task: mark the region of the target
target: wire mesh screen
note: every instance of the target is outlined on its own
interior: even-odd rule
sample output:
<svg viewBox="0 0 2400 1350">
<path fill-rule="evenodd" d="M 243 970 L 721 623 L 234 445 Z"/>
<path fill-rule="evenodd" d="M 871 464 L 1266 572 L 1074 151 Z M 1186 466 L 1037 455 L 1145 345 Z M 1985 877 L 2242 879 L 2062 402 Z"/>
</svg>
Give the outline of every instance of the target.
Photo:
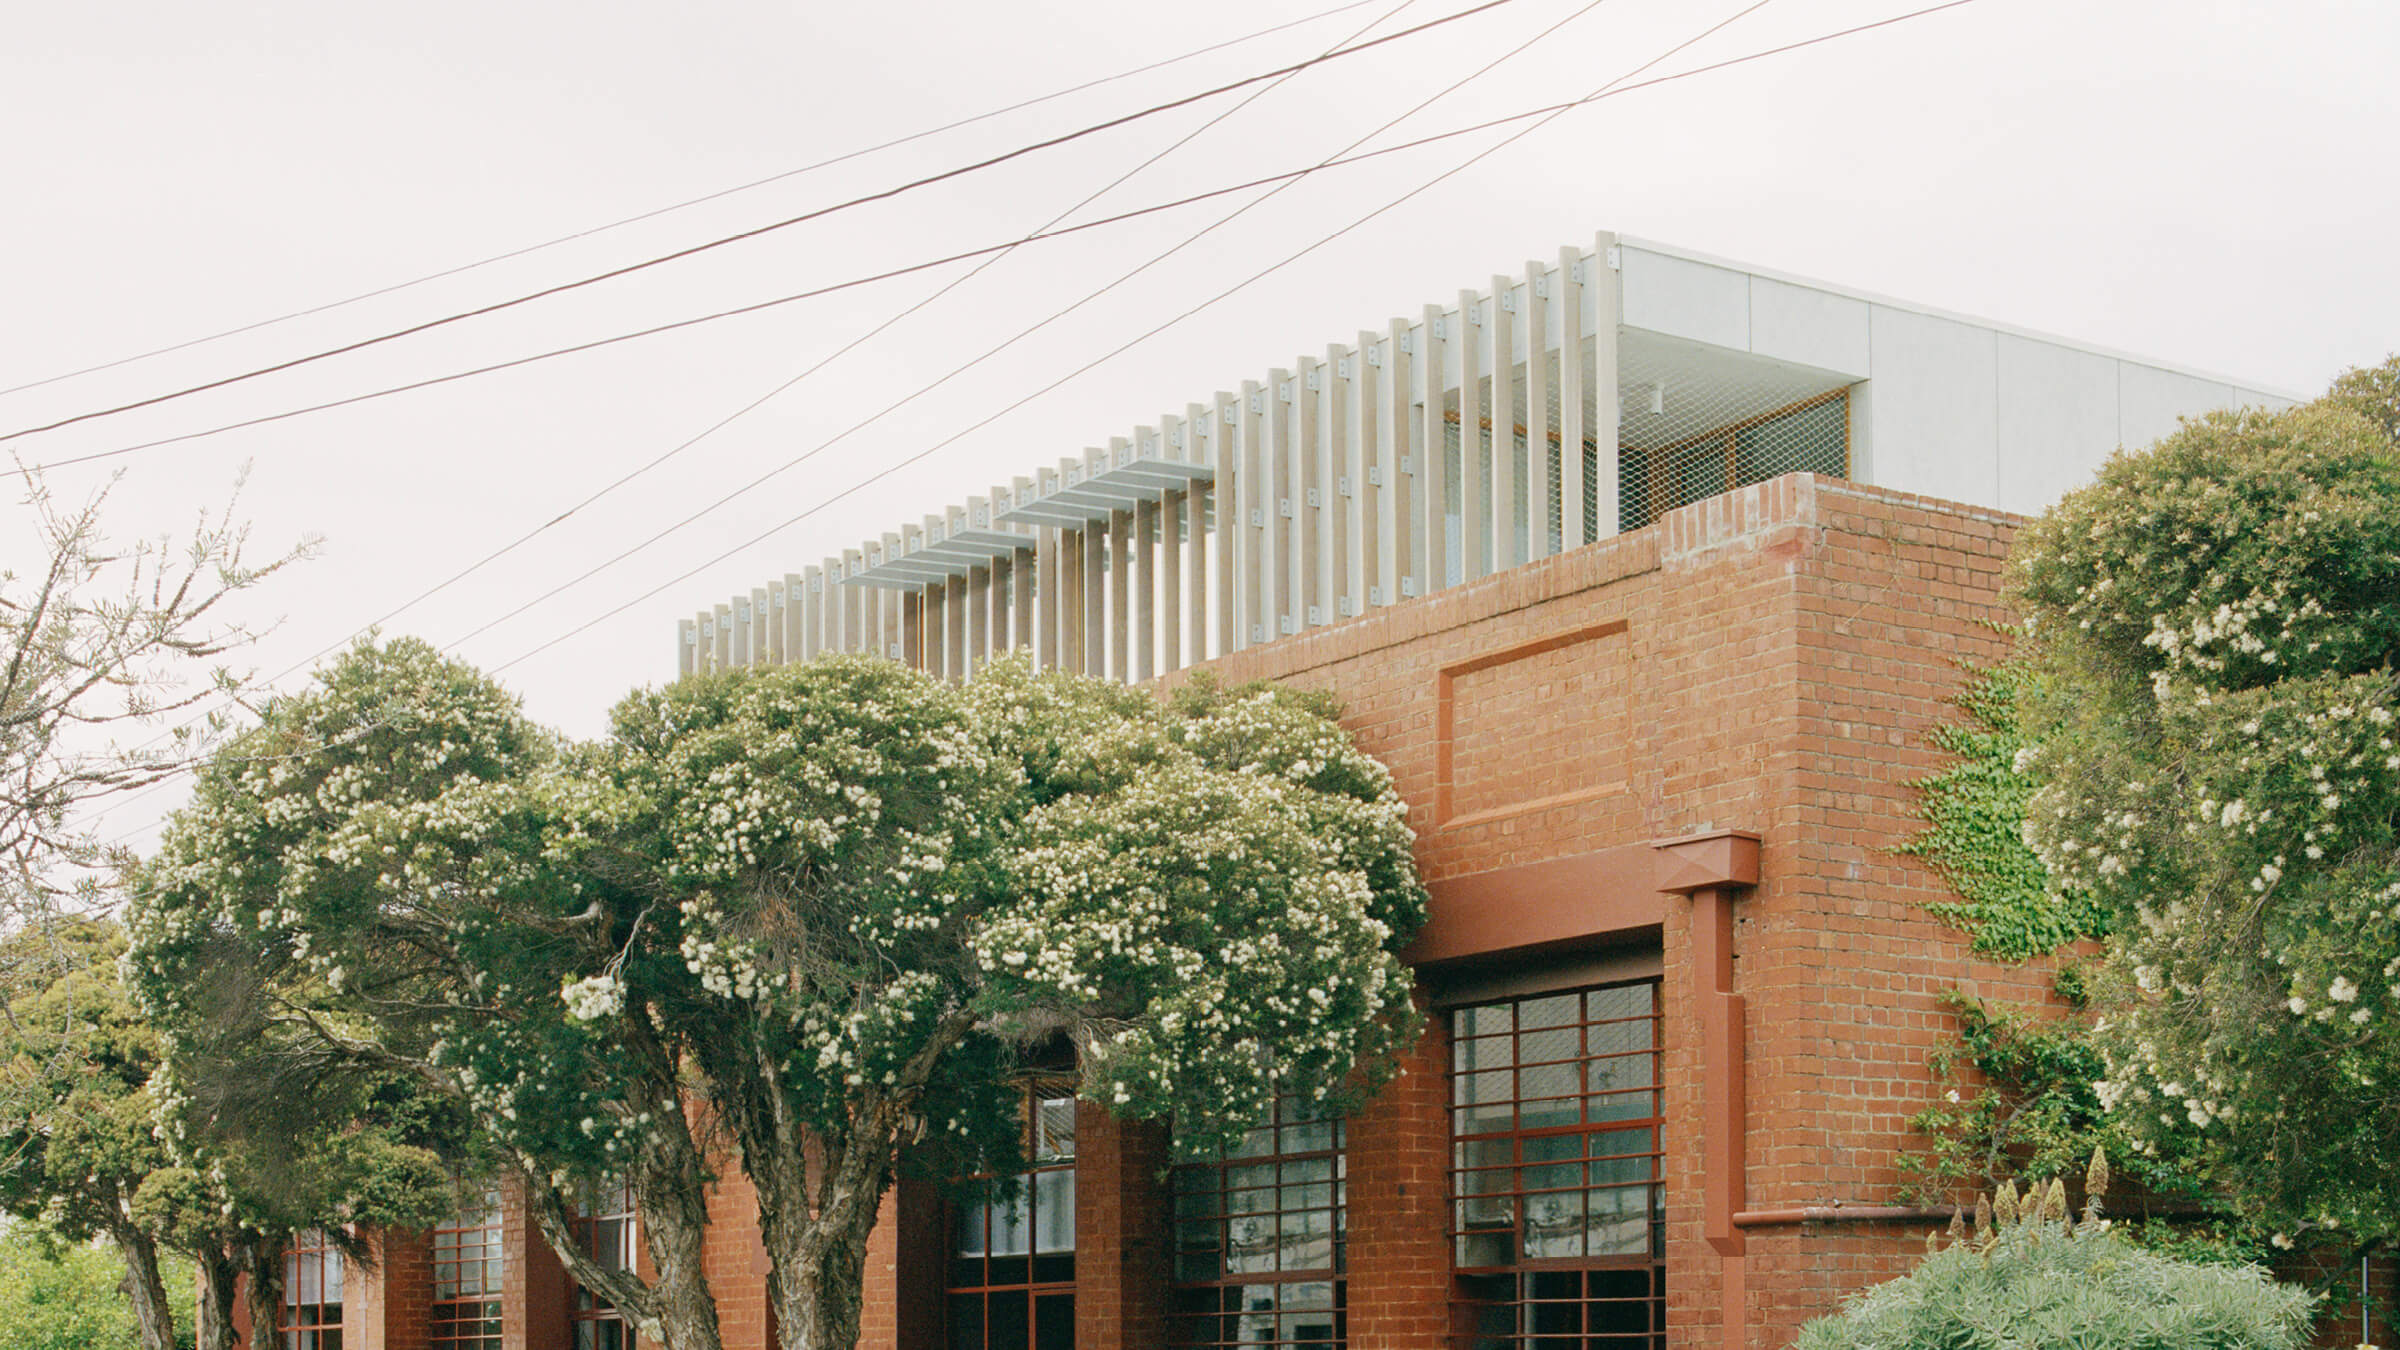
<svg viewBox="0 0 2400 1350">
<path fill-rule="evenodd" d="M 1628 531 L 1648 524 L 1661 513 L 1737 488 L 1799 470 L 1846 478 L 1849 471 L 1847 385 L 1833 376 L 1740 353 L 1629 333 L 1621 344 L 1617 388 L 1619 401 L 1618 528 Z"/>
<path fill-rule="evenodd" d="M 1742 486 L 1760 482 L 1791 472 L 1809 472 L 1838 477 L 1848 476 L 1848 403 L 1846 390 L 1835 390 L 1775 411 L 1656 448 L 1621 447 L 1620 458 L 1620 528 L 1630 530 L 1646 524 L 1663 512 Z"/>
<path fill-rule="evenodd" d="M 1616 452 L 1617 532 L 1645 527 L 1663 512 L 1798 470 L 1842 478 L 1849 475 L 1849 409 L 1847 387 L 1825 388 L 1809 378 L 1781 375 L 1713 380 L 1686 369 L 1670 382 L 1665 371 L 1630 371 L 1620 382 L 1620 442 Z M 1527 422 L 1522 364 L 1507 444 L 1514 459 L 1513 539 L 1495 542 L 1482 519 L 1469 524 L 1462 511 L 1467 463 L 1474 463 L 1481 500 L 1490 500 L 1499 420 L 1486 416 L 1471 436 L 1463 426 L 1457 390 L 1445 391 L 1444 528 L 1445 585 L 1461 582 L 1470 551 L 1502 568 L 1524 562 L 1533 522 L 1532 423 Z M 1550 354 L 1543 432 L 1546 496 L 1540 515 L 1549 553 L 1563 548 L 1566 511 L 1580 511 L 1586 538 L 1599 538 L 1605 490 L 1599 446 L 1588 434 L 1580 439 L 1582 500 L 1568 503 L 1555 352 Z M 1592 423 L 1597 400 L 1587 392 L 1585 426 Z"/>
</svg>

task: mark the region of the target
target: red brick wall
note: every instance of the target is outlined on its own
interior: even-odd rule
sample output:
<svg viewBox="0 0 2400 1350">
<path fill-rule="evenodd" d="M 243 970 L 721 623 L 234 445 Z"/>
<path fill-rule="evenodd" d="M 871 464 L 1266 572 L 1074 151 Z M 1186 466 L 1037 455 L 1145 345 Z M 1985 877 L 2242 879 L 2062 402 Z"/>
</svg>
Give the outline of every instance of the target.
<svg viewBox="0 0 2400 1350">
<path fill-rule="evenodd" d="M 1745 1000 L 1747 1209 L 1892 1202 L 1907 1119 L 1934 1096 L 1926 1057 L 1953 1033 L 1935 998 L 1954 984 L 2001 1001 L 2040 1001 L 2048 972 L 1980 963 L 1921 907 L 1946 893 L 1918 863 L 1890 851 L 1917 828 L 1913 782 L 1937 766 L 1925 732 L 1949 717 L 1962 663 L 1998 652 L 1996 588 L 2012 522 L 2002 515 L 1797 475 L 1670 512 L 1652 528 L 1211 663 L 1226 682 L 1271 678 L 1338 691 L 1360 744 L 1391 766 L 1419 834 L 1420 871 L 1440 881 L 1713 830 L 1751 830 L 1762 837 L 1761 883 L 1736 900 L 1736 988 Z M 1400 1078 L 1350 1126 L 1350 1342 L 1360 1350 L 1433 1350 L 1447 1331 L 1445 1049 L 1438 1021 Z M 1079 1345 L 1156 1346 L 1167 1256 L 1157 1133 L 1117 1128 L 1087 1109 L 1079 1143 Z M 1688 902 L 1669 895 L 1654 912 L 1663 983 L 1670 1345 L 1725 1346 L 1720 1258 L 1701 1235 L 1701 1099 Z M 1823 1225 L 1747 1227 L 1746 1347 L 1769 1350 L 1847 1293 L 1902 1270 L 1921 1247 L 1914 1227 Z M 865 1344 L 888 1350 L 934 1345 L 940 1274 L 938 1206 L 905 1187 L 889 1206 L 868 1265 Z M 709 1260 L 730 1347 L 760 1345 L 765 1322 L 747 1188 L 729 1179 Z"/>
<path fill-rule="evenodd" d="M 359 1350 L 425 1350 L 429 1340 L 432 1288 L 431 1239 L 423 1232 L 387 1232 L 367 1235 L 374 1261 L 371 1269 L 349 1261 L 345 1268 L 344 1345 Z"/>
<path fill-rule="evenodd" d="M 1450 1156 L 1445 1068 L 1448 1056 L 1447 1033 L 1438 1016 L 1430 1019 L 1427 1035 L 1403 1062 L 1401 1075 L 1347 1124 L 1347 1301 L 1350 1344 L 1355 1350 L 1387 1350 L 1438 1343 L 1446 1327 L 1449 1268 L 1447 1170 Z"/>
<path fill-rule="evenodd" d="M 1162 1202 L 1160 1178 L 1170 1161 L 1166 1131 L 1153 1124 L 1116 1121 L 1097 1105 L 1078 1101 L 1076 1112 L 1076 1350 L 1152 1350 L 1166 1343 L 1166 1304 L 1170 1261 L 1171 1205 Z"/>
<path fill-rule="evenodd" d="M 737 1167 L 724 1167 L 708 1199 L 709 1230 L 704 1241 L 703 1265 L 716 1305 L 723 1350 L 771 1350 L 773 1338 L 766 1283 L 769 1265 L 759 1229 L 755 1188 Z"/>
<path fill-rule="evenodd" d="M 1979 963 L 1920 907 L 1946 893 L 1918 863 L 1889 851 L 1916 830 L 1914 781 L 1938 766 L 1924 733 L 1949 717 L 1963 662 L 1998 653 L 1996 589 L 2012 523 L 2008 517 L 1823 479 L 1792 476 L 1671 512 L 1652 528 L 1213 664 L 1225 681 L 1271 678 L 1337 690 L 1360 742 L 1392 767 L 1420 835 L 1419 866 L 1428 879 L 1456 877 L 1717 828 L 1762 835 L 1763 880 L 1737 902 L 1737 989 L 1746 997 L 1748 1209 L 1893 1201 L 1906 1118 L 1932 1099 L 1927 1057 L 1953 1030 L 1934 1000 L 1954 984 L 2001 1000 L 2041 1000 L 2048 972 Z M 1440 1345 L 1441 1206 L 1396 1207 L 1392 1225 L 1438 1236 L 1416 1256 L 1434 1272 L 1380 1269 L 1370 1249 L 1389 1238 L 1378 1211 L 1395 1200 L 1372 1171 L 1408 1155 L 1362 1145 L 1421 1130 L 1435 1187 L 1445 1140 L 1437 1055 L 1354 1127 L 1351 1307 L 1355 1346 Z M 1699 1066 L 1695 1048 L 1687 902 L 1668 900 L 1662 914 L 1667 1111 L 1666 1161 L 1671 1345 L 1721 1345 L 1719 1261 L 1700 1235 Z M 1748 1229 L 1749 1346 L 1774 1347 L 1849 1291 L 1902 1270 L 1918 1247 L 1914 1228 L 1821 1226 Z M 1521 667 L 1528 685 L 1491 691 L 1519 722 L 1504 733 L 1522 789 L 1514 806 L 1462 778 L 1492 747 L 1441 744 L 1480 725 L 1442 707 L 1442 688 L 1473 690 Z M 1599 745 L 1593 701 L 1614 699 L 1600 641 L 1624 643 L 1629 670 L 1623 747 Z M 1595 635 L 1584 689 L 1545 641 L 1577 631 Z M 1461 777 L 1452 812 L 1438 811 L 1445 768 Z M 1492 665 L 1493 654 L 1521 647 L 1545 659 Z"/>
<path fill-rule="evenodd" d="M 503 1305 L 503 1350 L 557 1350 L 567 1344 L 567 1326 L 572 1287 L 560 1263 L 530 1218 L 521 1188 L 512 1180 L 502 1185 Z"/>
</svg>

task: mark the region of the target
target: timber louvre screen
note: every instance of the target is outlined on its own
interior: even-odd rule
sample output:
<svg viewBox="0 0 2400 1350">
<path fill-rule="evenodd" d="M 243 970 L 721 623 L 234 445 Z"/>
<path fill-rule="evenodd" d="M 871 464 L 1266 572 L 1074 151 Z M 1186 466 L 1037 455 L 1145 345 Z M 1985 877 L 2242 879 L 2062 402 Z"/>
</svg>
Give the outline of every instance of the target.
<svg viewBox="0 0 2400 1350">
<path fill-rule="evenodd" d="M 1793 470 L 1848 476 L 1847 376 L 1625 326 L 1621 245 L 1605 232 L 1593 243 L 1400 319 L 1132 430 L 710 607 L 678 625 L 680 674 L 782 664 L 836 651 L 881 653 L 955 681 L 1008 651 L 1030 650 L 1037 665 L 1134 683 L 1520 566 L 1650 523 L 1662 511 Z"/>
<path fill-rule="evenodd" d="M 1460 1350 L 1663 1350 L 1665 1343 L 1658 981 L 1653 980 L 1511 998 L 1452 1010 L 1452 1231 L 1456 1318 Z"/>
</svg>

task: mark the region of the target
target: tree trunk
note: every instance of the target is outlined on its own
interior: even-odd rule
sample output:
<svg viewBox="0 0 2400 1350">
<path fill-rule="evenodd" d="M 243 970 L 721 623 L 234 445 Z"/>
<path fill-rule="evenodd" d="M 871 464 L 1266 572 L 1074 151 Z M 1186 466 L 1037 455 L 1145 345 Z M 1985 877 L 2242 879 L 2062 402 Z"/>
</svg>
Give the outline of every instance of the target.
<svg viewBox="0 0 2400 1350">
<path fill-rule="evenodd" d="M 237 1294 L 237 1263 L 227 1250 L 213 1246 L 198 1253 L 199 1301 L 196 1330 L 198 1350 L 239 1350 L 234 1311 Z"/>
<path fill-rule="evenodd" d="M 664 1150 L 678 1155 L 657 1164 L 671 1175 L 689 1173 L 666 1185 L 646 1187 L 641 1197 L 641 1229 L 658 1278 L 651 1288 L 666 1350 L 722 1350 L 713 1296 L 705 1277 L 703 1261 L 706 1226 L 705 1191 L 697 1161 L 687 1150 Z"/>
<path fill-rule="evenodd" d="M 834 1231 L 830 1225 L 818 1224 L 800 1256 L 807 1263 L 786 1282 L 777 1303 L 782 1350 L 853 1350 L 859 1340 L 864 1268 L 868 1242 L 867 1231 Z"/>
<path fill-rule="evenodd" d="M 274 1332 L 282 1303 L 285 1249 L 290 1243 L 291 1235 L 286 1234 L 276 1238 L 255 1237 L 243 1247 L 246 1301 L 249 1308 L 252 1350 L 266 1350 L 279 1344 Z"/>
<path fill-rule="evenodd" d="M 110 1234 L 127 1264 L 121 1287 L 134 1311 L 144 1350 L 176 1350 L 174 1315 L 161 1279 L 155 1239 L 130 1228 L 121 1228 Z"/>
<path fill-rule="evenodd" d="M 869 1139 L 812 1140 L 818 1164 L 812 1170 L 802 1149 L 745 1156 L 759 1199 L 762 1234 L 770 1254 L 769 1292 L 775 1308 L 781 1350 L 853 1350 L 859 1338 L 866 1250 L 891 1178 L 888 1162 L 895 1143 L 887 1127 Z M 889 1121 L 886 1111 L 871 1109 L 861 1113 L 880 1126 Z"/>
</svg>

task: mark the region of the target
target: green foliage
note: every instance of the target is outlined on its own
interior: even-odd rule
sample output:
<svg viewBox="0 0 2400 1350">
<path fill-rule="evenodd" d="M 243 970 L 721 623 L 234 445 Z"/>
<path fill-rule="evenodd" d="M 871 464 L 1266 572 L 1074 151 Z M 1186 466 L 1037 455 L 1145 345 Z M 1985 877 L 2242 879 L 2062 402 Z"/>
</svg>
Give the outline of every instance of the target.
<svg viewBox="0 0 2400 1350">
<path fill-rule="evenodd" d="M 2265 1269 L 2212 1251 L 2200 1260 L 2133 1242 L 2101 1213 L 2114 1176 L 2104 1153 L 2095 1148 L 2084 1174 L 2086 1201 L 2079 1220 L 2072 1217 L 2063 1176 L 2034 1182 L 2021 1194 L 2009 1178 L 1975 1200 L 1971 1227 L 1963 1209 L 1951 1219 L 1946 1247 L 1938 1234 L 1927 1234 L 1927 1257 L 1914 1272 L 1849 1298 L 1842 1312 L 1809 1322 L 1795 1342 L 1795 1350 L 2013 1350 L 2023 1347 L 2074 1347 L 2084 1350 L 2296 1350 L 2307 1341 L 2314 1295 L 2277 1285 Z"/>
<path fill-rule="evenodd" d="M 135 923 L 132 968 L 147 1003 L 181 1043 L 278 1043 L 296 1064 L 335 1059 L 407 1070 L 443 1084 L 499 1152 L 563 1198 L 580 1178 L 622 1172 L 652 1218 L 698 1210 L 707 1165 L 730 1156 L 756 1182 L 777 1280 L 840 1281 L 841 1267 L 798 1252 L 862 1239 L 902 1154 L 949 1169 L 1009 1172 L 1020 1137 L 1013 1074 L 1072 1041 L 1083 1095 L 1124 1116 L 1169 1117 L 1236 1136 L 1279 1091 L 1331 1101 L 1372 1088 L 1417 1026 L 1398 949 L 1424 920 L 1404 803 L 1312 695 L 1196 686 L 1170 707 L 1128 688 L 998 663 L 962 688 L 878 659 L 847 657 L 683 680 L 624 700 L 603 743 L 567 746 L 533 728 L 498 686 L 418 642 L 355 648 L 202 773 L 195 804 L 171 823 Z M 635 1320 L 666 1315 L 640 1286 L 601 1285 Z M 645 1223 L 658 1270 L 698 1268 L 667 1259 L 671 1224 Z M 705 1148 L 701 1128 L 724 1130 L 739 1149 Z M 628 1278 L 573 1266 L 585 1282 Z"/>
<path fill-rule="evenodd" d="M 2041 863 L 2023 837 L 2024 808 L 2036 785 L 2016 763 L 2027 745 L 2018 711 L 2026 668 L 2013 659 L 1973 672 L 1954 701 L 1969 722 L 1936 727 L 1930 735 L 1935 747 L 1955 757 L 1950 765 L 1918 782 L 1926 828 L 1896 850 L 1925 860 L 1961 899 L 1929 905 L 1928 910 L 1969 934 L 1975 951 L 2012 962 L 2028 960 L 2080 939 L 2103 936 L 2108 930 L 2108 913 L 2083 891 L 2052 891 Z"/>
<path fill-rule="evenodd" d="M 85 1242 L 129 1220 L 143 1181 L 170 1160 L 153 1133 L 152 1104 L 145 1090 L 162 1053 L 155 1032 L 135 1010 L 118 982 L 116 962 L 125 938 L 114 924 L 94 920 L 52 919 L 19 930 L 5 944 L 11 948 L 41 947 L 42 958 L 6 962 L 15 978 L 0 990 L 0 1079 L 8 1084 L 0 1117 L 0 1212 L 40 1221 L 70 1241 Z"/>
<path fill-rule="evenodd" d="M 2207 1204 L 2212 1199 L 2192 1175 L 2188 1139 L 2160 1152 L 2145 1150 L 2146 1135 L 2137 1135 L 2103 1109 L 2094 1084 L 2107 1075 L 2106 1059 L 2085 1017 L 2040 1019 L 2019 1010 L 1995 1009 L 1954 989 L 1942 1001 L 1959 1023 L 1960 1045 L 1932 1057 L 1937 1081 L 1947 1086 L 1944 1099 L 1910 1119 L 1926 1143 L 1899 1160 L 1911 1197 L 1924 1204 L 1944 1204 L 1964 1192 L 1998 1187 L 2008 1176 L 2068 1176 L 2098 1148 L 2116 1176 L 2134 1181 L 2142 1198 L 2186 1206 Z M 2162 1245 L 2176 1253 L 2255 1254 L 2253 1243 L 2230 1225 L 2205 1224 L 2194 1227 L 2145 1226 L 2138 1240 L 2146 1247 Z"/>
<path fill-rule="evenodd" d="M 2375 366 L 2355 368 L 2338 377 L 2329 389 L 2326 401 L 2378 423 L 2387 437 L 2400 441 L 2400 356 L 2394 356 Z"/>
<path fill-rule="evenodd" d="M 2288 1245 L 2311 1233 L 2368 1242 L 2400 1236 L 2400 1039 L 2386 1026 L 2400 1011 L 2400 577 L 2400 450 L 2390 435 L 2400 361 L 2344 378 L 2335 396 L 2291 411 L 2210 414 L 2140 454 L 2124 455 L 2019 536 L 2013 598 L 2027 622 L 2029 770 L 2042 785 L 2027 807 L 2027 833 L 2056 890 L 2086 892 L 2112 916 L 2117 935 L 2101 982 L 2102 1102 L 2147 1151 L 2189 1147 L 2245 1218 Z"/>
<path fill-rule="evenodd" d="M 107 1247 L 63 1243 L 33 1227 L 0 1227 L 0 1345 L 13 1350 L 117 1350 L 140 1343 L 134 1314 L 119 1285 L 125 1273 L 122 1257 Z M 170 1258 L 162 1271 L 170 1296 L 192 1289 L 192 1264 L 186 1259 Z M 179 1336 L 179 1345 L 189 1347 L 194 1341 L 187 1327 Z"/>
<path fill-rule="evenodd" d="M 2098 1223 L 2038 1218 L 2000 1223 L 1995 1233 L 1959 1240 L 1929 1254 L 1913 1273 L 1850 1298 L 1842 1312 L 1806 1324 L 1794 1350 L 2017 1350 L 2021 1347 L 2073 1347 L 2084 1350 L 2297 1350 L 2307 1344 L 2311 1298 L 2305 1291 L 2278 1286 L 2264 1269 L 2191 1261 L 2139 1247 Z"/>
</svg>

